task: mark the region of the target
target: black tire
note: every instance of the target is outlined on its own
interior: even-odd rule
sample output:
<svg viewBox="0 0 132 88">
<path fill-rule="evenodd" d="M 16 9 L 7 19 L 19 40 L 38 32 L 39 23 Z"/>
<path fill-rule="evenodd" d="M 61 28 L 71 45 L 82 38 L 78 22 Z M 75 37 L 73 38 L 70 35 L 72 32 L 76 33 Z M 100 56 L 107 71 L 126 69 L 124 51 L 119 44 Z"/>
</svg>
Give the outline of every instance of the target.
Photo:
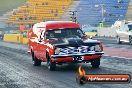
<svg viewBox="0 0 132 88">
<path fill-rule="evenodd" d="M 100 59 L 96 59 L 91 61 L 92 68 L 99 68 L 100 64 Z"/>
<path fill-rule="evenodd" d="M 117 43 L 119 44 L 123 43 L 120 41 L 120 37 L 117 37 Z"/>
<path fill-rule="evenodd" d="M 48 55 L 47 60 L 47 66 L 50 71 L 54 71 L 56 67 L 56 63 L 51 61 L 51 59 Z"/>
<path fill-rule="evenodd" d="M 32 53 L 32 57 L 33 65 L 36 66 L 40 66 L 41 64 L 41 60 L 37 59 L 37 57 L 33 54 L 35 53 Z"/>
<path fill-rule="evenodd" d="M 132 36 L 130 36 L 129 39 L 129 44 L 132 45 Z"/>
</svg>

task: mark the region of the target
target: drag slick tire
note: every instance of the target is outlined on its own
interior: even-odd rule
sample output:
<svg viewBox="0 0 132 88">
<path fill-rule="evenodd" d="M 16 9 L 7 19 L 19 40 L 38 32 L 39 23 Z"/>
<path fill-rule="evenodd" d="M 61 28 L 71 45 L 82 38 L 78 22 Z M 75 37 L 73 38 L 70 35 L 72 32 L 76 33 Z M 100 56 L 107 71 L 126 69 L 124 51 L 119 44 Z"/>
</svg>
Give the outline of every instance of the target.
<svg viewBox="0 0 132 88">
<path fill-rule="evenodd" d="M 129 36 L 129 44 L 132 45 L 132 36 Z"/>
<path fill-rule="evenodd" d="M 91 61 L 92 68 L 99 68 L 100 64 L 100 59 L 96 59 Z"/>
<path fill-rule="evenodd" d="M 38 59 L 34 54 L 35 53 L 32 53 L 32 57 L 33 65 L 36 66 L 40 66 L 41 64 L 41 60 Z"/>
<path fill-rule="evenodd" d="M 54 71 L 56 67 L 56 63 L 51 61 L 51 59 L 48 55 L 47 58 L 47 66 L 50 71 Z"/>
</svg>

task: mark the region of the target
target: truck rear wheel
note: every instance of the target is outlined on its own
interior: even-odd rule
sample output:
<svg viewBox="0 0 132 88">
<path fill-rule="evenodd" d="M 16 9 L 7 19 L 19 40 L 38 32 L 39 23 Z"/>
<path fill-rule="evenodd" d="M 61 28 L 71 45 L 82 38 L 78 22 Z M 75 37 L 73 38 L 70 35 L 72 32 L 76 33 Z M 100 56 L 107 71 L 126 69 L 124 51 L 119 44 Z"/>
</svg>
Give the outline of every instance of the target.
<svg viewBox="0 0 132 88">
<path fill-rule="evenodd" d="M 47 66 L 50 71 L 54 71 L 56 67 L 56 63 L 51 61 L 51 59 L 48 55 L 47 60 Z"/>
<path fill-rule="evenodd" d="M 99 68 L 100 63 L 100 59 L 96 59 L 91 61 L 92 68 Z"/>
<path fill-rule="evenodd" d="M 118 38 L 117 36 L 117 43 L 120 44 L 122 43 L 119 36 Z"/>
<path fill-rule="evenodd" d="M 32 53 L 32 57 L 33 65 L 36 66 L 40 66 L 41 64 L 41 60 L 38 59 L 34 54 L 35 53 Z"/>
</svg>

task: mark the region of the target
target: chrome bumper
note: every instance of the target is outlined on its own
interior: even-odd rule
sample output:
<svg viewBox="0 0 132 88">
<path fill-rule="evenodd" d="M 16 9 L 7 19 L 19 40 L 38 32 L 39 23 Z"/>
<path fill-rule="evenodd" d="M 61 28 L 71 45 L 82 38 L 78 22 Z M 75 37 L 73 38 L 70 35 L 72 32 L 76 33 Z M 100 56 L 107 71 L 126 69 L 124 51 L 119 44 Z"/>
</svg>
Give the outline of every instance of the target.
<svg viewBox="0 0 132 88">
<path fill-rule="evenodd" d="M 103 52 L 90 52 L 86 53 L 82 53 L 72 54 L 58 55 L 51 55 L 52 58 L 58 58 L 69 57 L 82 56 L 86 56 L 97 55 L 101 55 L 105 53 Z"/>
</svg>

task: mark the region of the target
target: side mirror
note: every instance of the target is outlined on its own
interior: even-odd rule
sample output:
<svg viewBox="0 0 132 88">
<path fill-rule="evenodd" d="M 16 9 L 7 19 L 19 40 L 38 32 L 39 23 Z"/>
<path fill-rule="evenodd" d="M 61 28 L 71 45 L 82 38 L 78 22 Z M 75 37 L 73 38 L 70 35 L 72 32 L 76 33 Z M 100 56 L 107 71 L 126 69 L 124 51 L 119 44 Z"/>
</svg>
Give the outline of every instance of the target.
<svg viewBox="0 0 132 88">
<path fill-rule="evenodd" d="M 91 39 L 94 37 L 92 36 L 88 37 Z"/>
</svg>

